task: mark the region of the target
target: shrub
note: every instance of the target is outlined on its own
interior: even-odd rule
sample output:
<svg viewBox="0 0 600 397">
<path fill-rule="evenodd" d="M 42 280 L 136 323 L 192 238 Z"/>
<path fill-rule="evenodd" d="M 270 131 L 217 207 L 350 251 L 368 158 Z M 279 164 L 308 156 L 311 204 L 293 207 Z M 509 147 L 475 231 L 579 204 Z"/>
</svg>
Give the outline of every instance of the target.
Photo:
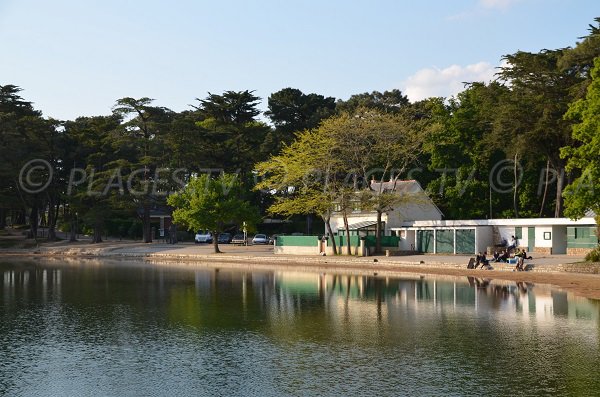
<svg viewBox="0 0 600 397">
<path fill-rule="evenodd" d="M 585 260 L 588 262 L 600 262 L 600 247 L 598 247 L 586 254 Z"/>
</svg>

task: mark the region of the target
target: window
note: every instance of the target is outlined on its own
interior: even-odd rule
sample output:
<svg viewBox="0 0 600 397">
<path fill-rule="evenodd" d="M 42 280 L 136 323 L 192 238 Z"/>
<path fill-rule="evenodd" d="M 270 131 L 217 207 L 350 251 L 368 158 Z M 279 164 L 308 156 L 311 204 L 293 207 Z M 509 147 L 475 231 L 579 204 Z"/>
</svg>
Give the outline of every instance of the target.
<svg viewBox="0 0 600 397">
<path fill-rule="evenodd" d="M 515 237 L 517 240 L 521 240 L 522 238 L 522 227 L 515 227 Z"/>
<path fill-rule="evenodd" d="M 544 240 L 551 240 L 551 232 L 544 232 L 543 236 Z"/>
</svg>

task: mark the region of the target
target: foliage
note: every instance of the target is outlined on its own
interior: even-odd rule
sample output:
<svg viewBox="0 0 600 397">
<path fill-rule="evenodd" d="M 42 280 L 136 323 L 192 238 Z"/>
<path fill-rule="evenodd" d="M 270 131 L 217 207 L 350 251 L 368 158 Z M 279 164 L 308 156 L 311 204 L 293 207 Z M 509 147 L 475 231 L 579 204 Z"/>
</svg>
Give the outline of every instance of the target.
<svg viewBox="0 0 600 397">
<path fill-rule="evenodd" d="M 20 87 L 8 84 L 0 87 L 0 230 L 10 217 L 13 223 L 29 223 L 31 237 L 40 223 L 52 230 L 60 222 L 93 230 L 99 241 L 105 231 L 122 235 L 121 228 L 138 228 L 141 221 L 146 242 L 150 240 L 150 210 L 168 211 L 164 192 L 177 190 L 195 175 L 213 171 L 236 173 L 245 199 L 262 210 L 289 216 L 296 214 L 319 214 L 325 222 L 331 215 L 333 202 L 350 211 L 359 200 L 363 206 L 380 212 L 392 206 L 394 197 L 370 189 L 370 179 L 416 178 L 449 219 L 509 216 L 561 216 L 564 198 L 566 216 L 580 217 L 590 210 L 598 211 L 598 189 L 593 190 L 600 176 L 598 61 L 600 54 L 600 18 L 596 18 L 588 34 L 571 48 L 507 54 L 495 82 L 471 82 L 454 98 L 429 98 L 412 104 L 400 90 L 374 91 L 353 95 L 345 101 L 288 87 L 270 94 L 265 114 L 272 126 L 261 120 L 260 98 L 251 90 L 210 93 L 189 109 L 178 113 L 154 104 L 153 99 L 125 97 L 117 100 L 112 115 L 84 117 L 65 121 L 49 119 L 24 98 Z M 18 178 L 23 165 L 36 158 L 51 164 L 54 174 L 37 173 L 38 181 L 50 178 L 47 190 L 32 193 L 21 188 Z M 77 183 L 71 183 L 73 169 L 83 169 L 87 177 Z M 132 226 L 114 227 L 110 219 L 126 219 Z M 162 181 L 156 170 L 173 171 Z M 262 189 L 252 191 L 256 178 L 262 178 L 258 185 Z M 144 188 L 155 184 L 161 194 Z M 182 170 L 175 179 L 173 170 Z M 101 195 L 88 194 L 107 191 Z"/>
<path fill-rule="evenodd" d="M 585 261 L 590 262 L 600 262 L 600 247 L 598 247 L 586 254 L 585 259 Z"/>
<path fill-rule="evenodd" d="M 237 175 L 223 173 L 218 178 L 214 178 L 207 174 L 203 174 L 191 179 L 187 185 L 180 191 L 169 196 L 167 200 L 168 204 L 174 208 L 172 215 L 174 222 L 185 226 L 194 231 L 205 229 L 213 232 L 213 241 L 215 252 L 219 252 L 217 235 L 223 231 L 225 226 L 234 223 L 240 226 L 244 221 L 250 228 L 257 224 L 259 218 L 257 211 L 249 202 L 243 199 L 244 191 Z"/>
<path fill-rule="evenodd" d="M 578 147 L 571 146 L 563 148 L 562 155 L 568 159 L 567 166 L 568 171 L 580 170 L 581 174 L 567 187 L 566 197 L 567 215 L 574 218 L 580 218 L 587 212 L 591 210 L 600 215 L 600 190 L 597 185 L 600 178 L 600 57 L 595 59 L 595 65 L 591 72 L 593 82 L 588 86 L 586 97 L 575 102 L 570 106 L 565 118 L 578 122 L 573 127 L 573 138 L 580 143 Z"/>
<path fill-rule="evenodd" d="M 392 89 L 394 90 L 382 92 L 374 91 L 370 93 L 365 93 L 352 95 L 349 99 L 345 101 L 339 100 L 336 107 L 338 112 L 354 113 L 360 108 L 366 108 L 375 110 L 386 113 L 394 113 L 399 111 L 410 103 L 408 99 L 399 89 Z"/>
</svg>

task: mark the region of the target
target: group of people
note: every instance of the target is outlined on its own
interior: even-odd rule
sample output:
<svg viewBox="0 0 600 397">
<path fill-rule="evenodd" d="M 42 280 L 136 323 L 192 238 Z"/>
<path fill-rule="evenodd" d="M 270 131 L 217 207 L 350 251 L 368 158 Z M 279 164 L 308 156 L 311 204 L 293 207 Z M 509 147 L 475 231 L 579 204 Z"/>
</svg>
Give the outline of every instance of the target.
<svg viewBox="0 0 600 397">
<path fill-rule="evenodd" d="M 527 254 L 526 250 L 521 248 L 517 247 L 517 240 L 515 236 L 511 236 L 511 244 L 506 247 L 506 249 L 499 251 L 495 251 L 493 255 L 493 262 L 502 262 L 506 263 L 509 262 L 511 250 L 514 250 L 514 256 L 517 260 L 515 271 L 524 271 L 524 259 L 532 260 L 531 256 Z M 478 267 L 483 268 L 489 268 L 490 261 L 487 257 L 485 252 L 479 252 L 476 257 L 473 264 L 473 258 L 469 263 L 468 268 L 472 268 L 477 269 Z M 508 245 L 504 240 L 504 246 Z"/>
</svg>

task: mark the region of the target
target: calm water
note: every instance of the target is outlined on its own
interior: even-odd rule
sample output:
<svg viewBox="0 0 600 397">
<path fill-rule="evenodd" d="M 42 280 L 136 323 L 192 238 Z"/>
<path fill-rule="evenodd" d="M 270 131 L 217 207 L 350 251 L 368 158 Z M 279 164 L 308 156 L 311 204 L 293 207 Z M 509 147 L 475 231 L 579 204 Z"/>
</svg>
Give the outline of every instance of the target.
<svg viewBox="0 0 600 397">
<path fill-rule="evenodd" d="M 411 275 L 397 279 L 282 272 L 260 272 L 162 267 L 143 264 L 87 261 L 71 264 L 56 262 L 0 262 L 0 395 L 21 396 L 152 395 L 335 395 L 536 395 L 559 394 L 584 395 L 600 394 L 600 302 L 575 297 L 548 286 L 473 279 Z"/>
</svg>

